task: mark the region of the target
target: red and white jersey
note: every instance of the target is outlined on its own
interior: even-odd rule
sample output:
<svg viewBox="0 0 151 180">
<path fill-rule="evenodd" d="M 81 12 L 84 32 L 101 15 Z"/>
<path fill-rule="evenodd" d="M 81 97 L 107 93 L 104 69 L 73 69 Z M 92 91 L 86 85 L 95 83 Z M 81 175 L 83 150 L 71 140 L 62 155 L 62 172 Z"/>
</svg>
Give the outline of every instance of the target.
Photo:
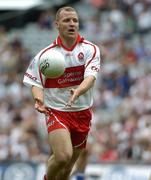
<svg viewBox="0 0 151 180">
<path fill-rule="evenodd" d="M 32 61 L 29 66 L 24 76 L 24 81 L 23 79 L 24 84 L 31 87 L 33 85 L 43 89 L 44 93 L 44 102 L 45 106 L 58 110 L 63 111 L 78 111 L 82 110 L 87 109 L 92 106 L 93 102 L 93 97 L 92 90 L 93 92 L 93 87 L 89 89 L 86 93 L 80 96 L 74 103 L 71 107 L 67 107 L 66 104 L 68 102 L 70 95 L 70 88 L 76 88 L 85 78 L 89 76 L 94 76 L 96 79 L 100 68 L 100 51 L 98 47 L 92 43 L 86 40 L 79 35 L 76 42 L 74 46 L 69 49 L 65 47 L 62 43 L 60 36 L 50 45 L 39 52 Z M 60 52 L 64 55 L 66 63 L 66 68 L 64 74 L 58 78 L 53 79 L 44 77 L 41 73 L 39 69 L 39 60 L 42 54 L 51 49 L 56 50 Z"/>
</svg>

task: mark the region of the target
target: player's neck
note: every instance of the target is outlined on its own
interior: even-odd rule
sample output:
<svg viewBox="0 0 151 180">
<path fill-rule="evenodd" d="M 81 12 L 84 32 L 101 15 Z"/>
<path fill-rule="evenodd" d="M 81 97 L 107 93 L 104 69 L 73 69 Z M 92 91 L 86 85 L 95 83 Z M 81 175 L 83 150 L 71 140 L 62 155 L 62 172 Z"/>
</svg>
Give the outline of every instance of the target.
<svg viewBox="0 0 151 180">
<path fill-rule="evenodd" d="M 70 48 L 75 45 L 77 38 L 63 38 L 62 36 L 61 40 L 62 38 L 62 43 L 66 48 Z"/>
</svg>

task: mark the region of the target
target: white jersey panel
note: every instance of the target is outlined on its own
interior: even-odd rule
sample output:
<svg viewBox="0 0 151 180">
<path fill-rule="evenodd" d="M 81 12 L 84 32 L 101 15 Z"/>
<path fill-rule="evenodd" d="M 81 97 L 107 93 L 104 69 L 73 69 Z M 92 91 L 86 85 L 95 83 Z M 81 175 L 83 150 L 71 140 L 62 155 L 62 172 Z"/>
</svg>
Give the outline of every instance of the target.
<svg viewBox="0 0 151 180">
<path fill-rule="evenodd" d="M 91 75 L 95 77 L 96 79 L 97 77 L 97 75 L 100 69 L 100 51 L 98 47 L 93 45 L 94 47 L 94 49 L 90 48 L 91 49 L 87 52 L 87 56 L 85 66 L 85 73 L 84 77 L 86 78 L 86 77 Z M 88 46 L 90 46 L 89 43 Z M 95 55 L 94 56 L 94 57 L 91 56 Z M 95 54 L 94 52 L 95 50 Z"/>
<path fill-rule="evenodd" d="M 92 93 L 92 89 L 88 91 L 82 96 L 81 96 L 76 100 L 72 106 L 73 107 L 67 107 L 66 104 L 70 96 L 70 89 L 72 88 L 63 88 L 57 89 L 59 88 L 55 88 L 51 89 L 48 89 L 50 90 L 45 89 L 44 102 L 46 106 L 57 110 L 66 111 L 77 111 L 87 109 L 92 106 L 93 102 Z M 51 99 L 49 98 L 51 95 Z M 73 87 L 76 88 L 76 87 L 77 86 Z"/>
</svg>

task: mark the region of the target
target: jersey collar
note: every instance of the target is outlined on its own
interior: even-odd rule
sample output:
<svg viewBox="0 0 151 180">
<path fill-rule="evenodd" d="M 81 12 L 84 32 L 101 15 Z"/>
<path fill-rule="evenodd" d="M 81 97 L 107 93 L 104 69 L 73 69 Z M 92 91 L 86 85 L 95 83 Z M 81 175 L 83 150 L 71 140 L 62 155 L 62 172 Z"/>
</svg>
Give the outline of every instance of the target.
<svg viewBox="0 0 151 180">
<path fill-rule="evenodd" d="M 68 48 L 64 46 L 60 37 L 59 35 L 56 40 L 55 39 L 54 44 L 59 46 L 62 47 L 68 51 L 72 51 L 74 48 L 78 43 L 82 43 L 84 39 L 85 38 L 81 37 L 78 33 L 78 35 L 77 39 L 75 43 L 72 47 Z"/>
</svg>

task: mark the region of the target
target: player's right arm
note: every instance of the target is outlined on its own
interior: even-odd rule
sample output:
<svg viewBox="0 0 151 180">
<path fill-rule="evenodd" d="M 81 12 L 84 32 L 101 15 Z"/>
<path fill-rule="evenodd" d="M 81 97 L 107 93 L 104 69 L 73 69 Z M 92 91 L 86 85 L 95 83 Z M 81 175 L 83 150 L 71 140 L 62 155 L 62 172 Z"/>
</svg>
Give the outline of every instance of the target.
<svg viewBox="0 0 151 180">
<path fill-rule="evenodd" d="M 31 88 L 31 90 L 35 103 L 35 109 L 40 112 L 43 113 L 47 114 L 47 110 L 44 105 L 43 94 L 43 84 L 44 78 L 40 72 L 39 69 L 39 64 L 38 60 L 39 62 L 38 54 L 31 62 L 25 73 L 23 81 L 23 83 L 27 86 Z"/>
<path fill-rule="evenodd" d="M 44 104 L 43 93 L 43 89 L 40 88 L 33 85 L 31 88 L 32 93 L 35 103 L 35 108 L 38 112 L 42 113 L 47 114 L 49 113 L 47 109 Z"/>
</svg>

